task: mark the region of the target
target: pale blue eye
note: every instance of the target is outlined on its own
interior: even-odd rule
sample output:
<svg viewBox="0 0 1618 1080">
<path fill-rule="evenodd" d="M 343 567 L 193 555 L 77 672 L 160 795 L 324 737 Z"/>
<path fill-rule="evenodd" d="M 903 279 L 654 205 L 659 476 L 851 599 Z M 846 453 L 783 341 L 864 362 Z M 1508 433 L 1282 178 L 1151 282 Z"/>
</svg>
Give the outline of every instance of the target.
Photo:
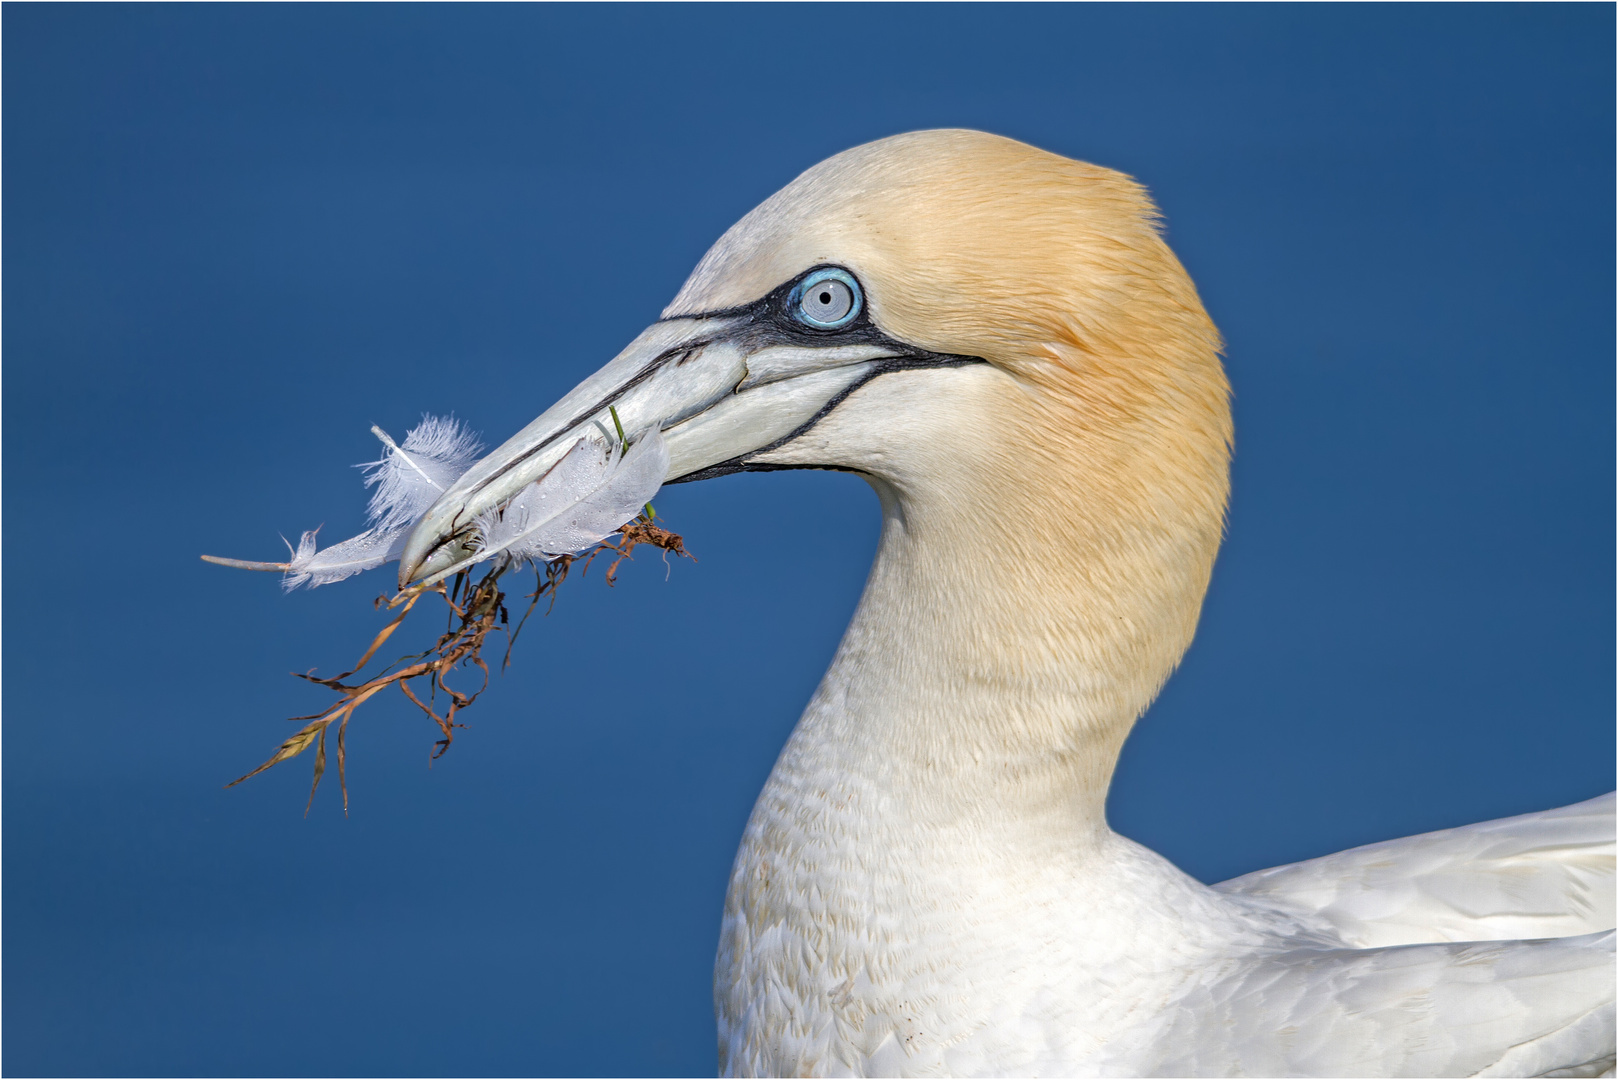
<svg viewBox="0 0 1618 1080">
<path fill-rule="evenodd" d="M 838 268 L 823 268 L 807 275 L 793 291 L 791 301 L 792 310 L 799 320 L 817 329 L 836 329 L 849 325 L 859 314 L 864 300 L 857 280 L 846 271 Z"/>
</svg>

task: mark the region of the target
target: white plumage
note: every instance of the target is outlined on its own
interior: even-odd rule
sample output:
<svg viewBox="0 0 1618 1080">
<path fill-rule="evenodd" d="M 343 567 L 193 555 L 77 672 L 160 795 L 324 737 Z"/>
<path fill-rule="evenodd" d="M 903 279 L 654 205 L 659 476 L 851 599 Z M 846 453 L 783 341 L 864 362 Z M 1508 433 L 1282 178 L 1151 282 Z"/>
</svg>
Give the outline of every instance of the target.
<svg viewBox="0 0 1618 1080">
<path fill-rule="evenodd" d="M 1252 898 L 1302 917 L 1321 920 L 1348 945 L 1364 948 L 1436 941 L 1532 939 L 1578 935 L 1611 921 L 1615 907 L 1614 793 L 1570 806 L 1369 845 L 1299 863 L 1252 873 L 1215 886 L 1227 894 Z"/>
</svg>

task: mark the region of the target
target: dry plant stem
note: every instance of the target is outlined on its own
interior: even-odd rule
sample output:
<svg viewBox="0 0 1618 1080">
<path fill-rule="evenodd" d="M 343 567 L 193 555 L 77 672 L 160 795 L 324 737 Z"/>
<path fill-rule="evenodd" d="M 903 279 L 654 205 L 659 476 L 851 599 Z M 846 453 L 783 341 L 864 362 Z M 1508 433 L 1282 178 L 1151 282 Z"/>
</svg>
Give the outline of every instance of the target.
<svg viewBox="0 0 1618 1080">
<path fill-rule="evenodd" d="M 564 555 L 544 565 L 544 577 L 530 596 L 530 603 L 517 625 L 509 634 L 507 647 L 502 663 L 502 672 L 509 667 L 512 649 L 527 620 L 537 606 L 542 596 L 549 594 L 550 600 L 547 610 L 547 616 L 554 608 L 556 590 L 565 579 L 574 560 L 572 555 Z"/>
<path fill-rule="evenodd" d="M 510 663 L 511 646 L 542 597 L 549 595 L 551 606 L 576 557 L 563 556 L 544 564 L 540 582 L 529 598 L 531 602 L 515 629 L 509 628 L 509 616 L 499 582 L 509 565 L 498 565 L 476 580 L 464 571 L 449 583 L 405 590 L 387 601 L 387 607 L 402 609 L 374 638 L 360 659 L 351 669 L 331 678 L 316 677 L 312 672 L 294 675 L 337 692 L 340 698 L 318 714 L 292 718 L 309 723 L 289 738 L 260 766 L 226 786 L 232 787 L 315 746 L 316 754 L 306 817 L 326 768 L 326 738 L 332 724 L 337 724 L 337 763 L 345 816 L 349 808 L 346 781 L 346 725 L 356 709 L 385 688 L 397 684 L 405 696 L 434 722 L 442 737 L 436 741 L 430 760 L 441 758 L 453 742 L 455 729 L 466 726 L 457 720 L 458 713 L 472 705 L 489 684 L 489 667 L 480 654 L 489 634 L 499 629 L 508 635 L 503 668 Z M 398 658 L 369 680 L 351 685 L 344 682 L 365 667 L 427 592 L 439 594 L 448 606 L 448 625 L 435 644 L 424 651 Z M 645 513 L 618 529 L 618 542 L 604 542 L 583 557 L 586 571 L 596 555 L 608 550 L 616 554 L 604 577 L 609 586 L 614 585 L 618 565 L 643 543 L 677 555 L 692 558 L 679 535 L 654 524 Z M 483 682 L 471 693 L 453 688 L 445 679 L 451 671 L 466 664 L 481 670 Z M 409 683 L 425 677 L 430 690 L 424 702 Z M 450 702 L 441 715 L 433 706 L 440 690 Z M 229 565 L 244 565 L 243 561 L 211 559 Z"/>
</svg>

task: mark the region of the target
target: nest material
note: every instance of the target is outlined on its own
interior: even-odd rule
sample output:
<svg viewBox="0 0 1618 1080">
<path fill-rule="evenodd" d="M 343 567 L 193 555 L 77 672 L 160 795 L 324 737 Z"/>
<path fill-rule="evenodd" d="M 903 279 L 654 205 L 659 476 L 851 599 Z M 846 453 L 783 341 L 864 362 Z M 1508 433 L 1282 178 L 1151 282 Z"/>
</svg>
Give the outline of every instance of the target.
<svg viewBox="0 0 1618 1080">
<path fill-rule="evenodd" d="M 553 605 L 556 591 L 577 561 L 583 574 L 598 555 L 610 552 L 614 556 L 603 577 L 613 587 L 620 563 L 642 544 L 693 560 L 679 535 L 654 523 L 649 510 L 616 530 L 617 539 L 604 541 L 587 553 L 560 557 L 536 566 L 538 580 L 522 618 L 512 627 L 501 580 L 513 565 L 504 559 L 478 577 L 465 570 L 449 582 L 411 588 L 377 602 L 378 608 L 399 609 L 397 615 L 377 634 L 353 669 L 327 679 L 308 673 L 294 675 L 338 693 L 339 699 L 317 714 L 291 718 L 308 723 L 283 743 L 268 760 L 226 787 L 231 787 L 315 747 L 315 759 L 307 813 L 327 767 L 327 737 L 333 724 L 337 725 L 336 758 L 345 814 L 348 808 L 345 738 L 347 724 L 356 709 L 387 688 L 396 684 L 407 698 L 433 721 L 440 733 L 430 757 L 439 759 L 453 743 L 459 713 L 472 705 L 487 687 L 490 671 L 482 652 L 491 633 L 500 632 L 507 636 L 502 668 L 510 664 L 511 650 L 524 624 L 544 597 Z M 431 648 L 396 659 L 379 673 L 363 682 L 346 682 L 367 666 L 424 596 L 437 593 L 449 608 L 448 627 Z M 449 676 L 471 675 L 470 667 L 482 674 L 475 690 L 459 689 L 449 684 Z M 424 696 L 411 686 L 418 680 L 426 680 Z M 437 708 L 440 692 L 448 704 Z"/>
</svg>

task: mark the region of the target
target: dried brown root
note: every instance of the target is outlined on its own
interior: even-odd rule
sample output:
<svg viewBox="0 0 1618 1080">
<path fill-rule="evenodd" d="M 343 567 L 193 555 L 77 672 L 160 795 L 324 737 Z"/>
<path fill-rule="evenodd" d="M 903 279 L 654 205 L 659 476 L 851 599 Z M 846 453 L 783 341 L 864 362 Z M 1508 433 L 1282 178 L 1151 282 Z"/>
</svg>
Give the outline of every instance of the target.
<svg viewBox="0 0 1618 1080">
<path fill-rule="evenodd" d="M 309 723 L 281 744 L 268 760 L 226 786 L 232 787 L 314 747 L 316 751 L 307 814 L 326 768 L 326 737 L 332 724 L 337 724 L 336 758 L 345 814 L 347 807 L 345 727 L 356 709 L 387 687 L 397 684 L 405 696 L 434 722 L 441 736 L 435 743 L 430 760 L 440 758 L 452 745 L 456 729 L 466 727 L 456 716 L 472 705 L 488 686 L 489 666 L 480 654 L 490 633 L 503 632 L 508 638 L 502 668 L 509 665 L 512 645 L 542 597 L 550 596 L 550 605 L 576 558 L 565 555 L 544 565 L 526 613 L 512 629 L 500 581 L 509 567 L 500 564 L 475 580 L 465 571 L 446 584 L 407 589 L 390 599 L 379 598 L 376 605 L 402 609 L 380 630 L 353 668 L 331 678 L 294 673 L 298 677 L 335 691 L 340 698 L 318 714 L 292 718 Z M 397 658 L 373 678 L 354 684 L 344 683 L 367 665 L 426 594 L 437 593 L 450 609 L 446 630 L 429 649 Z M 648 512 L 618 529 L 619 541 L 602 543 L 583 557 L 585 570 L 598 554 L 609 551 L 616 555 L 604 576 L 609 587 L 614 585 L 617 568 L 640 544 L 650 545 L 668 553 L 693 559 L 680 536 L 655 524 Z M 446 679 L 455 669 L 472 666 L 481 672 L 481 685 L 469 692 L 451 687 Z M 220 564 L 267 570 L 272 565 L 205 557 Z M 426 679 L 427 693 L 425 702 L 410 685 L 415 680 Z M 449 700 L 441 713 L 434 707 L 440 692 Z"/>
<path fill-rule="evenodd" d="M 655 524 L 644 514 L 616 530 L 623 538 L 616 543 L 604 543 L 590 553 L 581 572 L 587 572 L 590 562 L 599 554 L 606 551 L 615 552 L 615 557 L 605 573 L 605 581 L 610 586 L 615 586 L 618 567 L 626 559 L 632 560 L 632 551 L 639 545 L 649 545 L 663 550 L 665 566 L 670 553 L 697 561 L 686 549 L 681 536 Z"/>
</svg>

